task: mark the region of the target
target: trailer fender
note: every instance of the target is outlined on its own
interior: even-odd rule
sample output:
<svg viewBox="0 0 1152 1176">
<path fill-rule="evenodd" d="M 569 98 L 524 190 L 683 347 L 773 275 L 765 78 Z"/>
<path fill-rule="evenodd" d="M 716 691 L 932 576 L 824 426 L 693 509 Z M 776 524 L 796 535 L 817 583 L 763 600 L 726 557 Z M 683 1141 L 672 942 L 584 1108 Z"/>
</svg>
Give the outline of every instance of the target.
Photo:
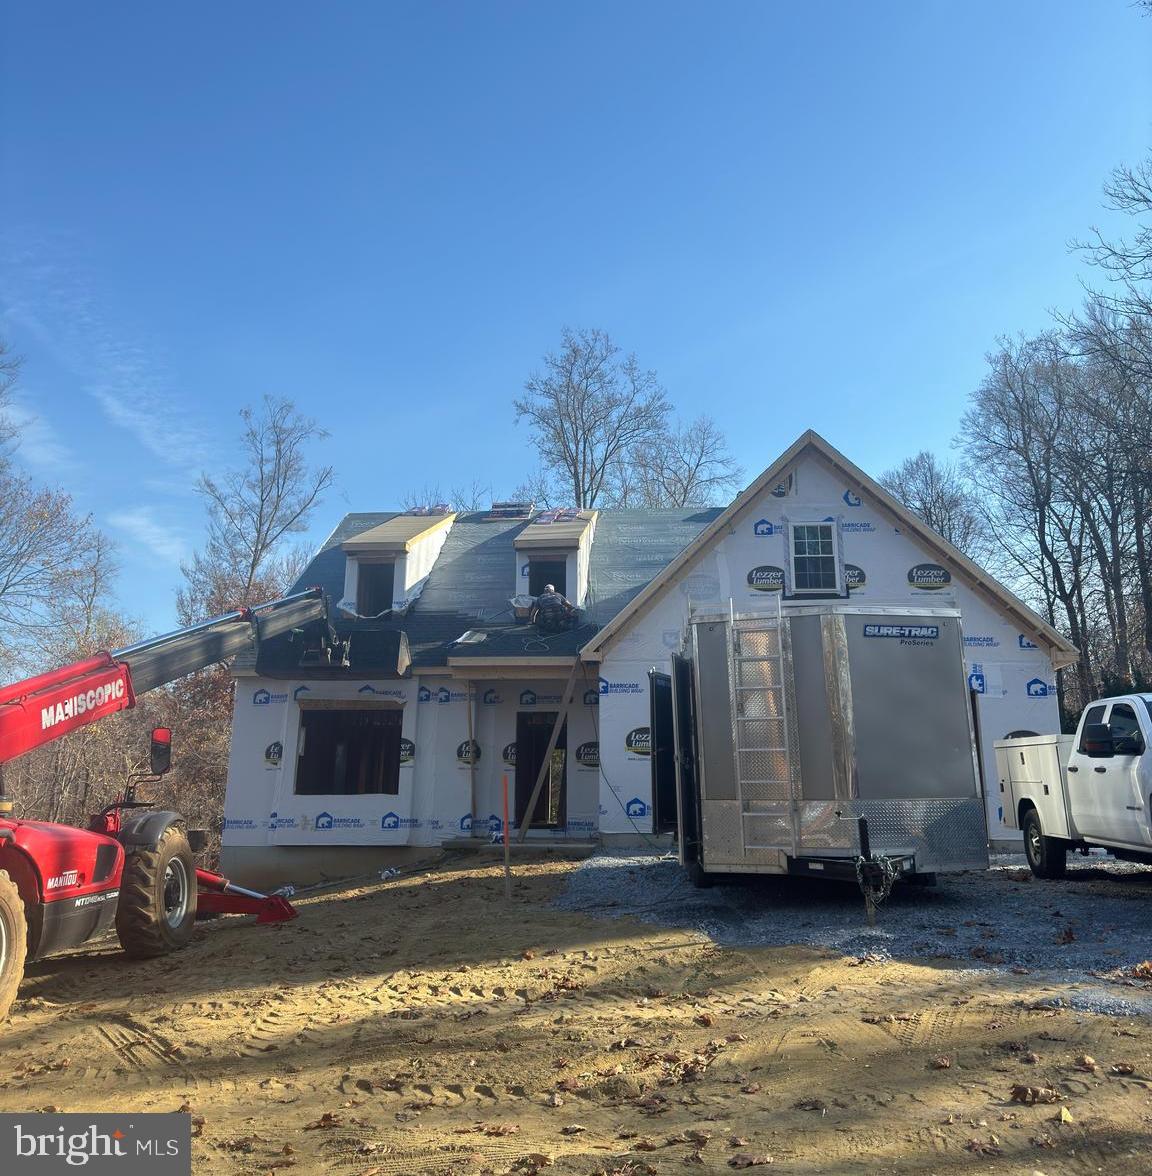
<svg viewBox="0 0 1152 1176">
<path fill-rule="evenodd" d="M 171 825 L 183 823 L 184 819 L 181 814 L 173 811 L 159 810 L 139 813 L 124 817 L 118 837 L 126 852 L 136 849 L 156 849 L 163 834 Z"/>
</svg>

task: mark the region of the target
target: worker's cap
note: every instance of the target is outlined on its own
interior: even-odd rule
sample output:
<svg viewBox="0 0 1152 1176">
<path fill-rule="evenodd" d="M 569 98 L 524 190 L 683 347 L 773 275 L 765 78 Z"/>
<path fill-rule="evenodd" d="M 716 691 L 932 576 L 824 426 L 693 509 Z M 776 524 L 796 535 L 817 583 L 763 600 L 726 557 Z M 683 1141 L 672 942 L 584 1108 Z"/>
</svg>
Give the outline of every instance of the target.
<svg viewBox="0 0 1152 1176">
<path fill-rule="evenodd" d="M 554 592 L 555 588 L 553 584 L 548 584 L 544 586 L 546 592 Z"/>
</svg>

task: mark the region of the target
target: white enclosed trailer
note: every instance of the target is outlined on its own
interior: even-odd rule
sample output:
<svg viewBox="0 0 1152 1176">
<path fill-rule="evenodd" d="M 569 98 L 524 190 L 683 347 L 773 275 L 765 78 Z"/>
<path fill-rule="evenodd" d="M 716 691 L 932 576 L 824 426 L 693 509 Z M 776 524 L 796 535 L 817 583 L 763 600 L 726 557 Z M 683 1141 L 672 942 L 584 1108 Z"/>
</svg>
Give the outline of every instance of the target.
<svg viewBox="0 0 1152 1176">
<path fill-rule="evenodd" d="M 793 607 L 773 615 L 697 615 L 690 619 L 683 656 L 674 659 L 673 684 L 680 857 L 700 885 L 717 873 L 786 873 L 857 878 L 860 864 L 868 858 L 891 878 L 987 867 L 987 829 L 958 610 L 948 609 L 856 608 L 822 604 Z"/>
</svg>

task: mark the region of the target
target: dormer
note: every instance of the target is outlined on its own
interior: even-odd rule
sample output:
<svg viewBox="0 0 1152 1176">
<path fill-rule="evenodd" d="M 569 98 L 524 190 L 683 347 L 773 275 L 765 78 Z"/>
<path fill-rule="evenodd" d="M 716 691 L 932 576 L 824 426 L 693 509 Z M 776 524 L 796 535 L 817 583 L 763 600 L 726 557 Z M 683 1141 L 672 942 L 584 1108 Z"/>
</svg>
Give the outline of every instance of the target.
<svg viewBox="0 0 1152 1176">
<path fill-rule="evenodd" d="M 457 515 L 446 510 L 434 513 L 418 512 L 399 514 L 386 522 L 345 540 L 342 547 L 347 557 L 344 594 L 339 606 L 342 611 L 365 619 L 378 617 L 390 611 L 404 612 L 419 595 Z"/>
<path fill-rule="evenodd" d="M 577 607 L 583 607 L 588 589 L 590 553 L 597 517 L 597 511 L 552 510 L 539 513 L 514 539 L 516 566 L 515 594 L 538 596 L 547 584 L 552 584 Z"/>
</svg>

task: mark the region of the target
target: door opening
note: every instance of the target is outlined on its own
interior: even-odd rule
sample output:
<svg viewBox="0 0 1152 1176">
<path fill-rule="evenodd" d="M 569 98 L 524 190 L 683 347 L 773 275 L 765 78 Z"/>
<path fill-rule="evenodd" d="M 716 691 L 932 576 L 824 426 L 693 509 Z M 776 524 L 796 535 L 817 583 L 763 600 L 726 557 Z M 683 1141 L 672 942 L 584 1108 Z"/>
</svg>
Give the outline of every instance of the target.
<svg viewBox="0 0 1152 1176">
<path fill-rule="evenodd" d="M 652 670 L 649 674 L 650 693 L 651 753 L 650 757 L 653 805 L 654 832 L 675 832 L 677 827 L 675 738 L 671 676 Z"/>
<path fill-rule="evenodd" d="M 550 711 L 517 713 L 515 784 L 515 810 L 517 823 L 522 827 L 526 823 L 532 828 L 558 828 L 566 825 L 566 799 L 567 733 L 565 720 L 550 758 L 548 772 L 530 820 L 526 816 L 526 811 L 545 756 L 553 727 L 559 712 Z"/>
</svg>

